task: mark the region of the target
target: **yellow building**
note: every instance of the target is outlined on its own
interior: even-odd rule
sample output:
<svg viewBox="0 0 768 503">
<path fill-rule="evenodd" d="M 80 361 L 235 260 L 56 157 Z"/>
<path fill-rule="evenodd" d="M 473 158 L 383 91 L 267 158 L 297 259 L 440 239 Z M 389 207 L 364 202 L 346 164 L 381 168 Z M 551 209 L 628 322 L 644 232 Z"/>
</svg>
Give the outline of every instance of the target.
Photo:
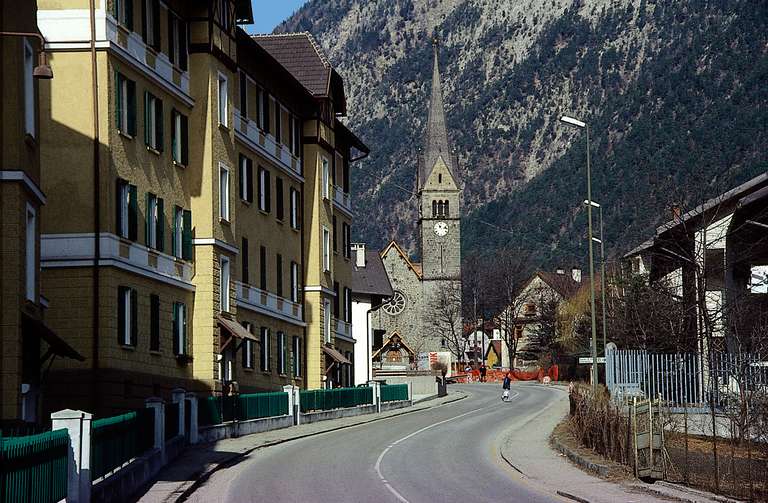
<svg viewBox="0 0 768 503">
<path fill-rule="evenodd" d="M 324 300 L 349 299 L 350 269 L 348 248 L 351 219 L 348 166 L 351 147 L 366 148 L 337 121 L 333 108 L 343 111 L 343 86 L 336 72 L 326 96 L 318 96 L 260 42 L 250 38 L 237 24 L 251 22 L 250 2 L 227 0 L 168 1 L 150 0 L 98 0 L 95 12 L 95 49 L 90 50 L 90 10 L 77 0 L 41 0 L 38 21 L 47 40 L 56 79 L 42 89 L 44 189 L 49 195 L 49 216 L 42 222 L 42 263 L 46 294 L 51 300 L 49 323 L 87 359 L 81 363 L 55 361 L 47 408 L 82 408 L 103 412 L 137 406 L 148 396 L 168 396 L 173 388 L 204 392 L 271 390 L 287 384 L 313 388 L 321 385 L 321 354 L 344 361 L 344 351 L 351 351 L 351 331 L 342 306 L 332 315 L 330 332 L 322 332 L 321 313 Z M 344 237 L 337 256 L 330 256 L 330 239 L 326 241 L 329 266 L 321 271 L 323 228 L 330 234 L 334 221 Z M 327 183 L 321 191 L 322 172 Z"/>
<path fill-rule="evenodd" d="M 36 5 L 34 1 L 24 2 L 3 2 L 0 6 L 0 88 L 3 94 L 0 109 L 0 426 L 20 420 L 35 421 L 39 416 L 39 400 L 46 382 L 44 369 L 50 360 L 59 356 L 74 358 L 82 358 L 51 331 L 42 321 L 47 301 L 42 297 L 39 271 L 40 223 L 46 197 L 41 187 L 39 101 L 39 80 L 50 78 L 36 19 Z"/>
</svg>

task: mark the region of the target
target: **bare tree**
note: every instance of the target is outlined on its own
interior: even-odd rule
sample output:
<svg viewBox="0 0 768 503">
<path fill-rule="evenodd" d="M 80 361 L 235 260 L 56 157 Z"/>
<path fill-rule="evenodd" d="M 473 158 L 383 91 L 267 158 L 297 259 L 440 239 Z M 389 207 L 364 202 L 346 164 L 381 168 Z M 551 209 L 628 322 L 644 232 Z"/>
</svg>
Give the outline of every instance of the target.
<svg viewBox="0 0 768 503">
<path fill-rule="evenodd" d="M 462 305 L 461 290 L 458 283 L 448 282 L 440 285 L 430 303 L 425 314 L 425 327 L 433 338 L 440 338 L 444 340 L 445 345 L 458 361 L 464 361 L 468 340 L 464 336 L 461 324 L 462 316 Z"/>
</svg>

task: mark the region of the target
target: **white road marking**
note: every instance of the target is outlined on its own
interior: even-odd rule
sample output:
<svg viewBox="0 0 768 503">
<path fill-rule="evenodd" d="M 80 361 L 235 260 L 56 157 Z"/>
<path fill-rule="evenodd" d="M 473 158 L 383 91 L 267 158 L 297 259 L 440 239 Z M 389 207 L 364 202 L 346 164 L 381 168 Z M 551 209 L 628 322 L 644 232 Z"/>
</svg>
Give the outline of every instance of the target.
<svg viewBox="0 0 768 503">
<path fill-rule="evenodd" d="M 395 441 L 383 450 L 378 457 L 374 467 L 379 477 L 387 489 L 402 503 L 411 503 L 404 497 L 386 480 L 381 471 L 381 463 L 385 455 L 389 452 L 392 447 L 416 435 L 432 428 L 479 411 L 492 407 L 497 406 L 497 404 L 483 407 L 458 415 L 436 423 L 431 424 Z M 509 401 L 520 395 L 516 390 L 514 395 L 510 396 Z"/>
</svg>

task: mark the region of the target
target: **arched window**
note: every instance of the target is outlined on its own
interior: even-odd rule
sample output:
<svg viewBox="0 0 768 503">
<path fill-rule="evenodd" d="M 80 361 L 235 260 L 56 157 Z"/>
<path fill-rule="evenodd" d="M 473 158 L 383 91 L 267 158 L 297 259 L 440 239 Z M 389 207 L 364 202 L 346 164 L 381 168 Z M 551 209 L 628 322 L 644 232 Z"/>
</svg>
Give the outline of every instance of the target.
<svg viewBox="0 0 768 503">
<path fill-rule="evenodd" d="M 442 174 L 438 174 L 438 182 L 439 184 L 442 183 Z"/>
<path fill-rule="evenodd" d="M 435 217 L 437 216 L 437 202 L 438 201 L 434 200 L 432 202 L 432 216 Z"/>
<path fill-rule="evenodd" d="M 447 199 L 444 203 L 444 215 L 445 217 L 449 217 L 449 202 Z"/>
</svg>

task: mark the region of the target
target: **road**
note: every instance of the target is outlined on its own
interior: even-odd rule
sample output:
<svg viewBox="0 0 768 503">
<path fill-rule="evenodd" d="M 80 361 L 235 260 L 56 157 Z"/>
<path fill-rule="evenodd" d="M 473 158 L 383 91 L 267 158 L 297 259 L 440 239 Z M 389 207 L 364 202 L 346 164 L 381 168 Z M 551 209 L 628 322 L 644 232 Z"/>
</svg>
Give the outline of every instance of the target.
<svg viewBox="0 0 768 503">
<path fill-rule="evenodd" d="M 563 501 L 554 492 L 532 486 L 501 458 L 498 451 L 499 438 L 509 429 L 537 428 L 536 416 L 554 402 L 564 398 L 562 391 L 536 385 L 518 385 L 513 387 L 512 400 L 506 404 L 500 400 L 500 385 L 475 385 L 452 387 L 469 392 L 468 398 L 412 414 L 406 414 L 358 426 L 293 441 L 256 451 L 235 466 L 217 473 L 193 494 L 189 501 L 220 501 L 238 503 L 262 501 L 281 502 L 478 502 L 482 501 L 529 502 Z"/>
</svg>

